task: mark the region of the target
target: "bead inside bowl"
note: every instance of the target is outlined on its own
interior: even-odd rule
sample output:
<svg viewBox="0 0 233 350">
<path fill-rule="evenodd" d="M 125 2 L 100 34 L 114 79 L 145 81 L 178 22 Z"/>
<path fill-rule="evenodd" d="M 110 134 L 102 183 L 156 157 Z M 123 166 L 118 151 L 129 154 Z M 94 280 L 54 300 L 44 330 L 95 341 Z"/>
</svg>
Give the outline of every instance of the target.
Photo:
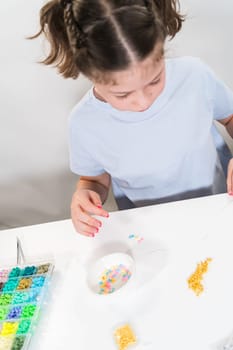
<svg viewBox="0 0 233 350">
<path fill-rule="evenodd" d="M 88 272 L 87 281 L 89 288 L 95 293 L 101 295 L 107 295 L 112 294 L 121 290 L 126 290 L 126 286 L 128 287 L 134 273 L 134 262 L 133 258 L 129 255 L 124 253 L 111 253 L 113 254 L 106 255 L 100 258 L 93 263 L 91 265 Z"/>
</svg>

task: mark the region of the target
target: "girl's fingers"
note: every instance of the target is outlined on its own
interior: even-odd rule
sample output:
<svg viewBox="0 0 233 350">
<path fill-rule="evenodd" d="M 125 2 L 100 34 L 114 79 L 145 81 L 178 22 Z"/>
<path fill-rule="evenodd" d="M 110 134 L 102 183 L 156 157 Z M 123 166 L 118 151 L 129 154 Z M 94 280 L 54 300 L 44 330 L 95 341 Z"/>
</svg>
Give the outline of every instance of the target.
<svg viewBox="0 0 233 350">
<path fill-rule="evenodd" d="M 99 229 L 95 227 L 91 226 L 80 221 L 72 216 L 72 221 L 75 228 L 77 232 L 83 235 L 91 237 L 94 237 L 97 232 L 98 234 Z"/>
<path fill-rule="evenodd" d="M 71 216 L 73 224 L 77 232 L 84 235 L 88 236 L 93 237 L 99 232 L 99 229 L 102 225 L 101 221 L 98 220 L 90 215 L 80 207 L 74 207 L 74 205 L 71 209 Z"/>
<path fill-rule="evenodd" d="M 85 212 L 83 211 L 79 216 L 79 221 L 83 223 L 96 228 L 100 228 L 102 225 L 101 221 L 100 221 L 89 215 Z"/>
<path fill-rule="evenodd" d="M 91 207 L 90 209 L 92 214 L 105 217 L 109 217 L 109 215 L 107 211 L 102 208 L 102 203 L 99 194 L 93 191 L 91 191 L 89 192 L 90 200 Z"/>
<path fill-rule="evenodd" d="M 229 195 L 233 195 L 233 159 L 231 159 L 228 165 L 227 182 L 227 191 Z"/>
<path fill-rule="evenodd" d="M 94 237 L 98 232 L 99 231 L 98 228 L 91 226 L 88 225 L 84 223 L 79 221 L 78 224 L 78 232 L 84 235 L 86 235 L 90 237 Z"/>
<path fill-rule="evenodd" d="M 82 192 L 86 195 L 80 196 L 79 195 L 79 199 L 75 194 L 73 197 L 71 205 L 71 216 L 73 224 L 77 232 L 84 235 L 93 237 L 97 232 L 98 234 L 99 229 L 102 225 L 101 221 L 92 216 L 94 215 L 96 216 L 109 217 L 108 212 L 103 209 L 101 203 L 100 196 L 96 193 L 92 191 L 87 192 Z"/>
<path fill-rule="evenodd" d="M 98 207 L 93 204 L 90 204 L 90 208 L 89 206 L 88 212 L 92 213 L 94 215 L 105 217 L 109 217 L 109 213 L 101 207 L 99 205 Z"/>
</svg>

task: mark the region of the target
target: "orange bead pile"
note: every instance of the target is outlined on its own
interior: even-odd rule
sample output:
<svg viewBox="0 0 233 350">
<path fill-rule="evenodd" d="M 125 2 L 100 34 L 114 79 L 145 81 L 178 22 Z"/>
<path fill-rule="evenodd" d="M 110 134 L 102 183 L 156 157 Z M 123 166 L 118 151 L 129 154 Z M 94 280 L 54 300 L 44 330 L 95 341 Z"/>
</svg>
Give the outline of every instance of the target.
<svg viewBox="0 0 233 350">
<path fill-rule="evenodd" d="M 114 334 L 116 341 L 119 350 L 123 350 L 127 349 L 130 345 L 132 345 L 136 343 L 136 336 L 135 336 L 133 331 L 129 325 L 127 324 L 125 325 L 120 327 L 115 330 Z"/>
<path fill-rule="evenodd" d="M 202 284 L 203 276 L 208 270 L 209 261 L 210 263 L 212 260 L 211 258 L 207 258 L 205 261 L 198 263 L 196 269 L 192 275 L 187 280 L 189 288 L 193 290 L 196 295 L 199 296 L 204 290 L 204 288 Z"/>
</svg>

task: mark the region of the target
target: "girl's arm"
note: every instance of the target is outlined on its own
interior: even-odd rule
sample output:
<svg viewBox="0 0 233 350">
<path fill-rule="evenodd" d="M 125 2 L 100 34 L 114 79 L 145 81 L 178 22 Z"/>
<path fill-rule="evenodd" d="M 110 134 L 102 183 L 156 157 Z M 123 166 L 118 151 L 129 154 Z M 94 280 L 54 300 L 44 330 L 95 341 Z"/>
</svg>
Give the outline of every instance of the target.
<svg viewBox="0 0 233 350">
<path fill-rule="evenodd" d="M 229 162 L 228 166 L 227 183 L 227 190 L 230 195 L 233 195 L 233 157 Z M 233 138 L 233 114 L 227 118 L 218 121 L 220 122 L 220 123 L 224 125 L 227 131 L 232 138 Z"/>
<path fill-rule="evenodd" d="M 98 193 L 101 199 L 101 204 L 105 202 L 107 198 L 110 185 L 110 176 L 107 172 L 98 176 L 92 177 L 81 176 L 77 185 L 77 189 L 87 189 L 92 190 Z"/>
<path fill-rule="evenodd" d="M 220 120 L 217 120 L 222 124 L 223 124 L 231 137 L 233 138 L 233 113 L 232 115 L 224 119 Z"/>
<path fill-rule="evenodd" d="M 102 203 L 106 200 L 108 193 L 110 185 L 110 175 L 106 173 L 97 176 L 91 177 L 81 176 L 78 182 L 77 187 L 72 199 L 71 208 L 71 216 L 74 226 L 79 233 L 89 236 L 93 237 L 99 230 L 102 224 L 101 221 L 93 217 L 93 215 L 108 217 L 109 213 L 102 208 Z"/>
</svg>

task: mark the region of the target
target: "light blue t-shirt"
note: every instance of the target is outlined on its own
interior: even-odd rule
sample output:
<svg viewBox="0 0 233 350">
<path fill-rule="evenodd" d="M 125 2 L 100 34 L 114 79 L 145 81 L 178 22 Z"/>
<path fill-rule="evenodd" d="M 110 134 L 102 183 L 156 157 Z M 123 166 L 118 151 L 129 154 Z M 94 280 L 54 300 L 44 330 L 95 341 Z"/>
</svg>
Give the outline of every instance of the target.
<svg viewBox="0 0 233 350">
<path fill-rule="evenodd" d="M 106 172 L 111 175 L 114 194 L 120 209 L 165 202 L 225 192 L 226 188 L 224 175 L 217 152 L 213 136 L 213 120 L 226 118 L 233 114 L 233 93 L 224 83 L 218 80 L 210 69 L 197 58 L 187 57 L 166 59 L 166 77 L 165 88 L 149 109 L 143 112 L 120 111 L 115 109 L 108 104 L 97 99 L 91 89 L 75 107 L 72 111 L 69 125 L 70 161 L 71 170 L 75 173 L 84 176 L 96 176 Z"/>
</svg>

